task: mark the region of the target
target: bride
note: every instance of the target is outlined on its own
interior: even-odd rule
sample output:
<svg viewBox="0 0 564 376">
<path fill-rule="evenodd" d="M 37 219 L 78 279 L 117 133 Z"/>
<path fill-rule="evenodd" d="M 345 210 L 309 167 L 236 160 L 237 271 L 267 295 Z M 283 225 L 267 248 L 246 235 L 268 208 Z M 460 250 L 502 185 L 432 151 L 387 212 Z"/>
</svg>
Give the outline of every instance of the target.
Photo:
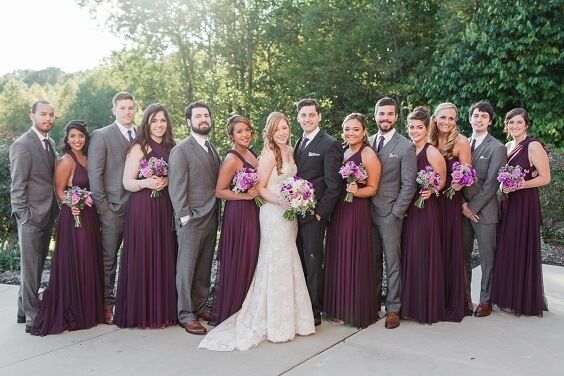
<svg viewBox="0 0 564 376">
<path fill-rule="evenodd" d="M 260 178 L 258 189 L 261 196 L 266 202 L 260 209 L 260 223 L 261 231 L 258 261 L 254 277 L 240 311 L 231 316 L 208 334 L 199 345 L 200 348 L 218 351 L 247 350 L 265 340 L 272 342 L 285 342 L 293 339 L 295 335 L 307 335 L 315 333 L 313 313 L 300 260 L 295 242 L 298 227 L 296 220 L 290 221 L 283 218 L 284 211 L 290 208 L 290 204 L 279 199 L 280 188 L 284 180 L 296 174 L 297 168 L 293 160 L 293 151 L 288 145 L 290 134 L 289 122 L 285 116 L 278 112 L 272 112 L 267 119 L 265 128 L 263 132 L 264 144 L 263 152 L 258 164 L 258 171 Z"/>
</svg>

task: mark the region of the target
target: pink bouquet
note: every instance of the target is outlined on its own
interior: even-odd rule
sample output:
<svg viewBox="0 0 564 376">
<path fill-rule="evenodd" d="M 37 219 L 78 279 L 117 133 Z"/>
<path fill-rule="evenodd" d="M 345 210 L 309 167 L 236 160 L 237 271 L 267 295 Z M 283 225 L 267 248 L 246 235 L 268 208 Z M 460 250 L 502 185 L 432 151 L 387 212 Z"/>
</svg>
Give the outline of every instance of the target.
<svg viewBox="0 0 564 376">
<path fill-rule="evenodd" d="M 525 181 L 525 177 L 528 172 L 527 170 L 523 170 L 520 166 L 512 166 L 507 164 L 501 168 L 498 175 L 497 180 L 501 183 L 500 187 L 502 191 L 502 200 L 508 197 L 503 191 L 504 187 L 513 191 L 523 187 Z"/>
<path fill-rule="evenodd" d="M 352 161 L 348 161 L 340 168 L 339 173 L 343 179 L 346 179 L 349 184 L 353 182 L 365 182 L 368 176 L 365 168 L 362 164 L 358 165 Z M 351 192 L 347 192 L 344 201 L 347 202 L 353 202 L 353 195 Z"/>
<path fill-rule="evenodd" d="M 440 174 L 434 170 L 431 166 L 426 166 L 424 170 L 420 170 L 417 175 L 416 181 L 421 187 L 420 194 L 422 191 L 424 189 L 430 190 L 438 196 L 439 194 Z M 415 206 L 419 208 L 423 208 L 425 199 L 420 195 L 416 201 Z"/>
<path fill-rule="evenodd" d="M 314 189 L 312 183 L 297 176 L 286 179 L 282 184 L 280 194 L 280 199 L 286 200 L 291 204 L 292 209 L 284 211 L 283 217 L 290 221 L 296 220 L 296 214 L 300 214 L 303 216 L 308 213 L 313 214 L 316 203 L 316 199 L 314 195 Z"/>
<path fill-rule="evenodd" d="M 163 177 L 168 175 L 168 165 L 166 161 L 162 158 L 151 157 L 149 160 L 143 158 L 140 162 L 139 173 L 139 178 L 149 178 L 153 176 Z M 161 195 L 160 190 L 153 189 L 151 193 L 150 197 L 160 197 Z"/>
<path fill-rule="evenodd" d="M 476 180 L 476 171 L 471 165 L 467 164 L 462 164 L 458 162 L 454 162 L 452 167 L 452 171 L 451 175 L 452 179 L 451 185 L 448 189 L 443 192 L 450 200 L 454 196 L 455 192 L 453 185 L 457 184 L 461 186 L 469 186 L 473 184 Z"/>
<path fill-rule="evenodd" d="M 93 201 L 91 196 L 91 192 L 85 189 L 81 188 L 77 186 L 72 186 L 72 187 L 64 191 L 65 195 L 63 203 L 73 208 L 76 208 L 82 210 L 85 206 L 92 207 Z M 81 227 L 80 215 L 74 216 L 75 224 L 75 228 Z"/>
<path fill-rule="evenodd" d="M 232 191 L 237 194 L 246 192 L 257 184 L 259 180 L 259 176 L 254 168 L 247 167 L 243 167 L 235 173 L 232 183 L 233 183 Z M 265 203 L 258 195 L 255 199 L 256 205 L 260 207 Z"/>
</svg>

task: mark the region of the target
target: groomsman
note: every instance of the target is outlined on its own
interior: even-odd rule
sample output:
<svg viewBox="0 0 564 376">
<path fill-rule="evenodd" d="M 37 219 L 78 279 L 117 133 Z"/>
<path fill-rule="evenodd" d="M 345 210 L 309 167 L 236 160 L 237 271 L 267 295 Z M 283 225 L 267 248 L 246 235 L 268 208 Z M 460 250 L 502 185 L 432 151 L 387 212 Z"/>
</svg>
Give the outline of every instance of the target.
<svg viewBox="0 0 564 376">
<path fill-rule="evenodd" d="M 377 193 L 371 200 L 373 220 L 376 232 L 375 241 L 375 254 L 377 277 L 377 291 L 381 292 L 382 278 L 382 258 L 384 253 L 386 258 L 387 293 L 386 306 L 387 313 L 385 327 L 391 329 L 398 327 L 400 323 L 399 313 L 401 306 L 401 239 L 403 218 L 417 190 L 416 176 L 417 172 L 416 156 L 414 144 L 396 131 L 395 127 L 398 119 L 398 105 L 392 98 L 384 97 L 375 104 L 375 118 L 378 129 L 378 133 L 372 136 L 369 142 L 377 154 L 382 166 L 381 176 Z"/>
<path fill-rule="evenodd" d="M 21 258 L 21 273 L 18 303 L 17 323 L 26 323 L 25 331 L 29 333 L 40 307 L 40 302 L 38 294 L 45 260 L 47 256 L 52 233 L 53 224 L 59 210 L 54 188 L 54 171 L 56 158 L 55 145 L 49 134 L 54 124 L 55 116 L 53 106 L 47 101 L 41 100 L 33 103 L 29 116 L 33 126 L 11 145 L 9 154 L 11 174 L 11 203 L 12 213 L 16 219 Z"/>
<path fill-rule="evenodd" d="M 174 210 L 179 247 L 178 252 L 176 282 L 178 296 L 177 305 L 179 323 L 189 334 L 204 335 L 207 329 L 200 323 L 198 319 L 209 320 L 209 313 L 205 309 L 210 284 L 211 268 L 217 233 L 219 213 L 219 206 L 215 194 L 215 190 L 220 164 L 220 158 L 215 148 L 209 140 L 208 136 L 212 128 L 211 110 L 204 102 L 194 102 L 186 108 L 185 117 L 192 134 L 173 148 L 169 158 L 169 192 Z"/>
<path fill-rule="evenodd" d="M 499 186 L 497 176 L 500 169 L 507 161 L 505 146 L 487 132 L 493 120 L 493 107 L 487 102 L 478 102 L 471 107 L 469 113 L 469 120 L 472 126 L 473 133 L 470 139 L 472 156 L 472 164 L 477 173 L 477 182 L 461 191 L 466 202 L 462 206 L 462 212 L 466 218 L 463 224 L 463 249 L 466 262 L 466 268 L 467 279 L 466 290 L 467 310 L 473 311 L 470 287 L 472 278 L 471 257 L 475 237 L 477 239 L 482 273 L 480 295 L 480 302 L 473 314 L 477 317 L 484 317 L 490 315 L 492 308 L 490 301 L 491 282 L 495 259 L 496 238 L 497 224 L 499 220 L 499 206 L 496 193 Z"/>
<path fill-rule="evenodd" d="M 129 92 L 118 92 L 112 99 L 112 111 L 115 116 L 115 121 L 111 124 L 92 132 L 89 145 L 88 156 L 88 176 L 93 199 L 97 209 L 100 223 L 103 253 L 104 287 L 104 324 L 113 325 L 113 309 L 115 301 L 114 289 L 116 276 L 117 254 L 122 243 L 124 218 L 130 195 L 128 191 L 124 189 L 122 182 L 125 162 L 125 156 L 130 143 L 135 137 L 135 130 L 133 123 L 136 112 L 136 105 L 134 97 Z"/>
<path fill-rule="evenodd" d="M 319 127 L 321 119 L 320 107 L 316 100 L 308 98 L 300 100 L 297 104 L 297 119 L 303 131 L 302 137 L 297 141 L 294 151 L 294 156 L 297 166 L 297 175 L 313 183 L 317 204 L 313 214 L 298 217 L 299 226 L 297 240 L 297 246 L 301 260 L 313 309 L 316 326 L 321 324 L 321 313 L 323 309 L 324 279 L 323 264 L 325 231 L 333 210 L 340 196 L 343 182 L 338 172 L 343 160 L 343 150 L 341 144 Z"/>
</svg>

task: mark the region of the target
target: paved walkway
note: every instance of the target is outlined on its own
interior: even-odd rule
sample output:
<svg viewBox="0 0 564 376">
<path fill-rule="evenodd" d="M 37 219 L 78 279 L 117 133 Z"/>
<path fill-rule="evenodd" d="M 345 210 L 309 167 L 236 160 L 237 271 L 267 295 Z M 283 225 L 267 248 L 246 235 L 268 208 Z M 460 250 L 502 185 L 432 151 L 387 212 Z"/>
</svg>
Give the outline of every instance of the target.
<svg viewBox="0 0 564 376">
<path fill-rule="evenodd" d="M 550 310 L 541 319 L 536 317 L 518 317 L 497 311 L 488 318 L 467 318 L 461 323 L 439 323 L 432 326 L 403 321 L 397 330 L 385 330 L 383 320 L 364 330 L 335 325 L 324 321 L 316 334 L 308 337 L 299 337 L 293 342 L 281 344 L 264 343 L 248 352 L 219 353 L 196 349 L 201 337 L 188 335 L 178 327 L 157 330 L 118 329 L 114 326 L 100 325 L 93 329 L 38 338 L 24 333 L 24 325 L 15 323 L 17 286 L 0 285 L 0 375 L 38 375 L 45 376 L 90 375 L 133 376 L 156 375 L 205 375 L 209 376 L 262 375 L 355 375 L 474 375 L 486 373 L 498 375 L 564 375 L 564 268 L 544 265 L 544 282 Z M 474 268 L 473 297 L 477 302 L 480 271 Z"/>
</svg>

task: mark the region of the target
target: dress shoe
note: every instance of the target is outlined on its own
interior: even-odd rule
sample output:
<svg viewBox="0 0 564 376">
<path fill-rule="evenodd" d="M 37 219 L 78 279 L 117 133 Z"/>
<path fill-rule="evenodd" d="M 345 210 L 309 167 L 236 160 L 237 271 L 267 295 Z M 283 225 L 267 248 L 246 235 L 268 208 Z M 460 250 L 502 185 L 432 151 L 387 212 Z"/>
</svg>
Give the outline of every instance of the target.
<svg viewBox="0 0 564 376">
<path fill-rule="evenodd" d="M 472 309 L 466 308 L 465 311 L 464 316 L 467 317 L 473 316 L 474 312 Z"/>
<path fill-rule="evenodd" d="M 198 313 L 197 318 L 205 321 L 209 321 L 210 319 L 210 312 L 208 311 L 205 311 Z"/>
<path fill-rule="evenodd" d="M 186 323 L 181 325 L 188 333 L 196 335 L 203 335 L 207 333 L 207 331 L 205 327 L 201 325 L 199 321 L 197 319 L 195 320 L 189 321 Z"/>
<path fill-rule="evenodd" d="M 114 323 L 113 307 L 105 307 L 104 310 L 104 324 L 111 325 L 115 324 Z"/>
<path fill-rule="evenodd" d="M 30 334 L 32 330 L 32 326 L 30 326 L 26 325 L 25 330 L 26 333 Z"/>
<path fill-rule="evenodd" d="M 400 318 L 398 313 L 396 312 L 388 312 L 386 317 L 385 326 L 388 329 L 392 329 L 397 328 L 400 324 Z"/>
<path fill-rule="evenodd" d="M 314 325 L 316 326 L 320 326 L 321 324 L 321 313 L 320 313 L 315 314 L 314 312 Z"/>
<path fill-rule="evenodd" d="M 26 321 L 26 316 L 24 315 L 17 315 L 17 322 L 18 324 L 25 323 Z"/>
<path fill-rule="evenodd" d="M 490 315 L 492 311 L 492 307 L 491 304 L 487 303 L 480 303 L 477 307 L 474 313 L 475 316 L 478 317 L 485 317 Z"/>
</svg>

